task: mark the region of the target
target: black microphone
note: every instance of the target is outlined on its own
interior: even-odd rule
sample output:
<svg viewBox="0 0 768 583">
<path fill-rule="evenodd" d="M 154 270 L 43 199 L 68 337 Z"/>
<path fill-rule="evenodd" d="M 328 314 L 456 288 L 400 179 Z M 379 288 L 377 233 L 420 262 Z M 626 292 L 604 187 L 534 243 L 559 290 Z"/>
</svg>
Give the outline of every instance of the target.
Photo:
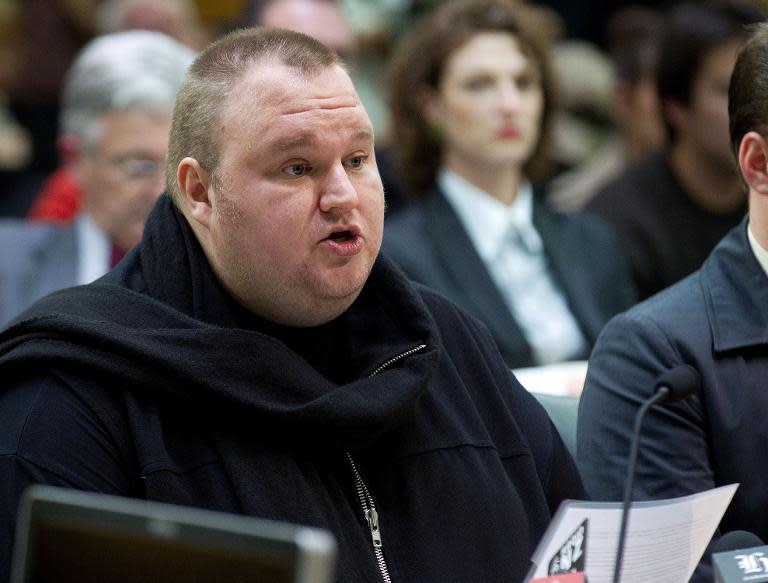
<svg viewBox="0 0 768 583">
<path fill-rule="evenodd" d="M 751 532 L 742 530 L 735 530 L 726 533 L 712 543 L 710 552 L 713 555 L 718 553 L 750 548 L 764 545 L 764 542 L 757 535 Z"/>
<path fill-rule="evenodd" d="M 735 530 L 727 533 L 712 543 L 711 549 L 715 583 L 733 583 L 747 581 L 768 581 L 768 548 L 758 536 L 751 532 L 740 530 Z"/>
<path fill-rule="evenodd" d="M 614 566 L 613 583 L 620 583 L 620 577 L 626 538 L 626 532 L 635 476 L 637 462 L 641 424 L 648 410 L 657 403 L 682 401 L 691 395 L 698 389 L 701 379 L 699 373 L 689 365 L 682 364 L 674 367 L 661 375 L 656 382 L 654 394 L 642 404 L 636 416 L 633 431 L 633 436 L 627 472 L 617 552 Z"/>
</svg>

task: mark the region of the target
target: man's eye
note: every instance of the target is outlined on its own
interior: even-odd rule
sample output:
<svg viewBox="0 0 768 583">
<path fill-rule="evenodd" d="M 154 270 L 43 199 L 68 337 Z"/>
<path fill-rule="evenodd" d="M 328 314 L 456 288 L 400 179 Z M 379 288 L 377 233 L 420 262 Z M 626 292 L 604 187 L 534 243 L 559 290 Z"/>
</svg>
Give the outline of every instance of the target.
<svg viewBox="0 0 768 583">
<path fill-rule="evenodd" d="M 124 157 L 110 160 L 112 166 L 119 170 L 127 179 L 137 179 L 153 177 L 157 176 L 163 170 L 163 165 L 162 161 L 149 158 Z"/>
<path fill-rule="evenodd" d="M 363 167 L 366 161 L 367 157 L 365 156 L 355 156 L 357 157 L 350 158 L 347 162 L 348 166 L 354 169 L 358 169 Z"/>
<path fill-rule="evenodd" d="M 309 168 L 307 164 L 292 164 L 284 168 L 284 171 L 288 174 L 292 176 L 298 177 L 303 175 L 307 173 Z"/>
</svg>

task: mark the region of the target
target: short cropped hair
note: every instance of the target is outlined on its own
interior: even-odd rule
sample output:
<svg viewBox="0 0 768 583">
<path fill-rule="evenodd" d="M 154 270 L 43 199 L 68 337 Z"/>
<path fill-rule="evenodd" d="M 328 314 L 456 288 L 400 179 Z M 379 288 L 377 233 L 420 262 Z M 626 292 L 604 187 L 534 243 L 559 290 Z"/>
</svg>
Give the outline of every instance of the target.
<svg viewBox="0 0 768 583">
<path fill-rule="evenodd" d="M 729 121 L 731 146 L 737 159 L 741 141 L 747 132 L 756 131 L 764 137 L 768 137 L 768 23 L 754 26 L 750 37 L 741 48 L 733 71 L 729 88 Z"/>
<path fill-rule="evenodd" d="M 208 172 L 215 185 L 220 153 L 220 144 L 219 120 L 226 100 L 233 87 L 253 65 L 275 60 L 307 76 L 313 75 L 335 64 L 343 66 L 335 52 L 309 36 L 288 30 L 254 27 L 231 32 L 212 44 L 201 53 L 191 66 L 178 94 L 172 122 L 166 168 L 166 190 L 178 205 L 181 197 L 176 178 L 177 167 L 183 158 L 192 157 Z"/>
<path fill-rule="evenodd" d="M 424 116 L 418 88 L 425 85 L 437 91 L 449 57 L 475 36 L 485 32 L 505 32 L 515 37 L 540 74 L 544 98 L 544 104 L 539 140 L 524 170 L 526 176 L 535 181 L 545 175 L 549 165 L 547 153 L 555 100 L 554 77 L 550 60 L 551 45 L 559 30 L 559 22 L 554 14 L 544 8 L 531 6 L 517 0 L 453 0 L 441 5 L 423 17 L 397 47 L 390 66 L 388 96 L 392 119 L 392 143 L 396 145 L 395 153 L 400 171 L 412 195 L 418 196 L 433 183 L 443 155 L 441 144 Z"/>
<path fill-rule="evenodd" d="M 60 133 L 76 136 L 86 147 L 94 143 L 100 131 L 102 117 L 109 112 L 130 109 L 172 111 L 177 92 L 195 55 L 193 51 L 165 34 L 157 32 L 135 30 L 104 35 L 94 39 L 81 50 L 67 74 L 62 91 L 60 122 Z"/>
<path fill-rule="evenodd" d="M 683 105 L 689 105 L 694 83 L 699 72 L 702 62 L 713 49 L 732 41 L 746 38 L 748 26 L 765 20 L 768 14 L 756 3 L 734 0 L 729 2 L 689 2 L 675 6 L 667 16 L 660 46 L 657 70 L 657 91 L 662 104 L 668 100 L 673 100 Z M 675 131 L 667 117 L 666 108 L 661 108 L 669 134 L 674 139 Z"/>
</svg>

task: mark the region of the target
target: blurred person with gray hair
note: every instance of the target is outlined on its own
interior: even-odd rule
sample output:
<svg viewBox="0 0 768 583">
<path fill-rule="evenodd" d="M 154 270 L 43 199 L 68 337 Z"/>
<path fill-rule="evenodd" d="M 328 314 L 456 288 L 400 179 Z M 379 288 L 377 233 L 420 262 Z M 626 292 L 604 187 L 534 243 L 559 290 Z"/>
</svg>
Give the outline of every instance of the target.
<svg viewBox="0 0 768 583">
<path fill-rule="evenodd" d="M 0 222 L 0 243 L 15 252 L 3 254 L 0 265 L 0 325 L 4 324 L 37 299 L 60 288 L 90 282 L 104 274 L 141 238 L 144 222 L 156 199 L 163 191 L 163 170 L 173 107 L 177 90 L 194 56 L 193 51 L 162 33 L 145 31 L 129 31 L 102 36 L 90 42 L 79 54 L 68 74 L 63 91 L 59 142 L 64 158 L 63 167 L 48 181 L 54 188 L 75 189 L 83 195 L 82 207 L 72 225 L 43 224 L 13 219 Z"/>
</svg>

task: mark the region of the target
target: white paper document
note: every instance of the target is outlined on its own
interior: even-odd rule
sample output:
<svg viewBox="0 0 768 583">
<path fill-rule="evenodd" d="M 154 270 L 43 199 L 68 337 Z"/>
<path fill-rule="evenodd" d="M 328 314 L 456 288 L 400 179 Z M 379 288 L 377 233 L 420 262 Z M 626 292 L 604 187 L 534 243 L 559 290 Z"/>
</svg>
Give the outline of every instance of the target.
<svg viewBox="0 0 768 583">
<path fill-rule="evenodd" d="M 513 373 L 520 383 L 529 391 L 556 395 L 579 396 L 582 392 L 587 370 L 587 361 L 574 361 L 533 367 L 513 369 Z"/>
<path fill-rule="evenodd" d="M 632 504 L 629 516 L 621 580 L 628 583 L 685 583 L 689 580 L 739 485 L 732 484 L 681 498 L 638 502 Z M 526 580 L 565 571 L 572 564 L 585 572 L 589 583 L 610 583 L 612 580 L 621 520 L 621 502 L 595 502 L 565 501 L 560 506 L 532 558 L 534 565 Z"/>
</svg>

